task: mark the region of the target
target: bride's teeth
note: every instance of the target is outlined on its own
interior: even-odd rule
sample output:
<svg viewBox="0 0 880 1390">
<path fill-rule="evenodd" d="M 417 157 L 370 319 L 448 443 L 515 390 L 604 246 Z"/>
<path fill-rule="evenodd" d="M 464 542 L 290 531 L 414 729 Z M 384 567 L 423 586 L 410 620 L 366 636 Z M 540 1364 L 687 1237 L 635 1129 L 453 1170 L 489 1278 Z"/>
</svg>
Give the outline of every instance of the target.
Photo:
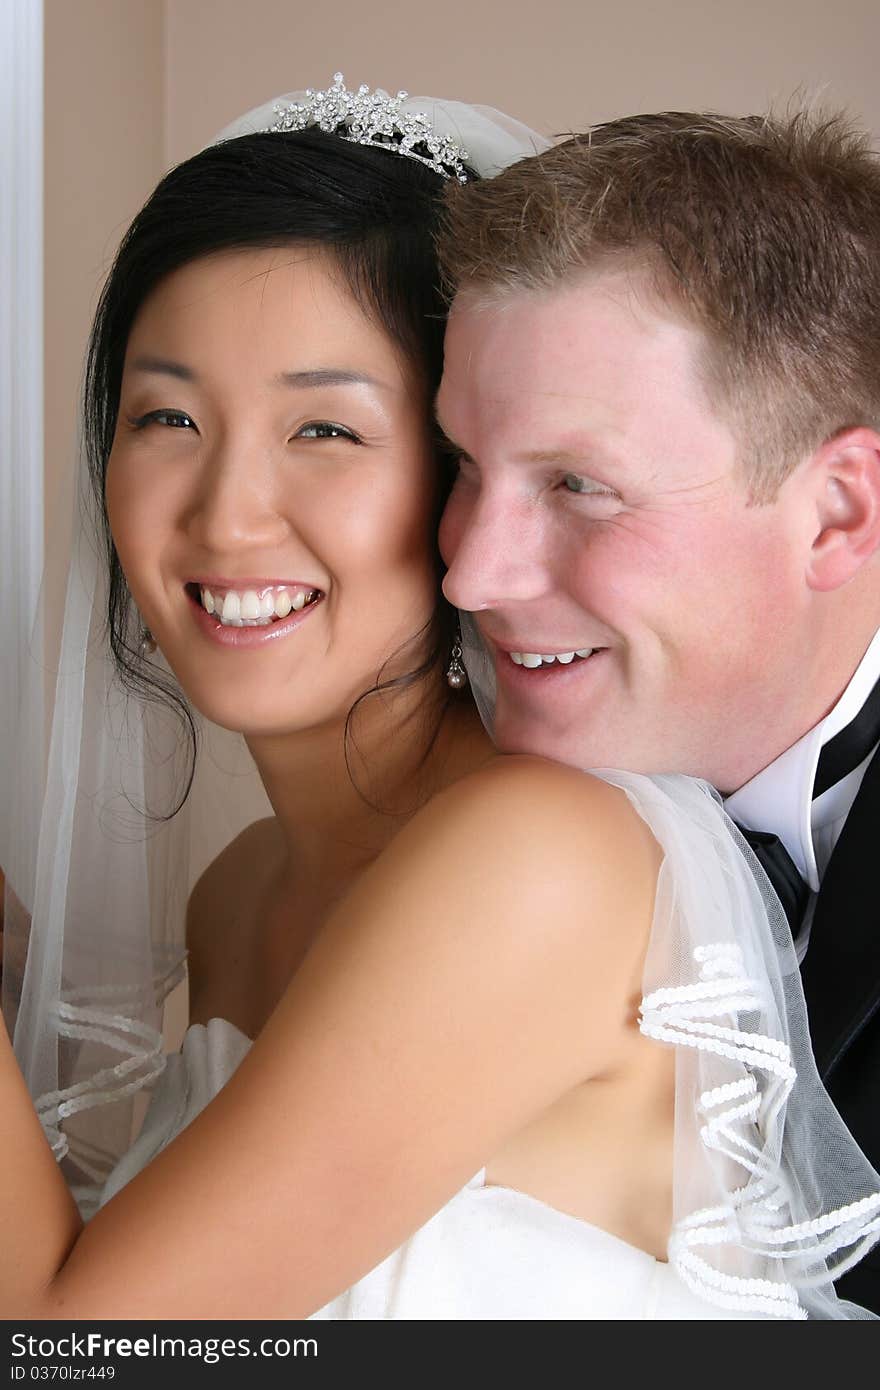
<svg viewBox="0 0 880 1390">
<path fill-rule="evenodd" d="M 318 591 L 301 589 L 294 596 L 286 589 L 259 591 L 252 589 L 242 591 L 230 590 L 221 595 L 214 595 L 208 587 L 200 586 L 201 603 L 206 612 L 215 616 L 225 625 L 240 627 L 269 625 L 274 618 L 286 618 L 292 611 L 299 612 L 318 597 Z"/>
<path fill-rule="evenodd" d="M 245 591 L 241 599 L 240 612 L 240 618 L 253 621 L 260 618 L 261 614 L 261 608 L 260 599 L 255 591 L 250 590 Z"/>
<path fill-rule="evenodd" d="M 556 661 L 561 664 L 568 664 L 572 662 L 576 653 L 573 651 L 566 653 L 556 655 Z"/>
</svg>

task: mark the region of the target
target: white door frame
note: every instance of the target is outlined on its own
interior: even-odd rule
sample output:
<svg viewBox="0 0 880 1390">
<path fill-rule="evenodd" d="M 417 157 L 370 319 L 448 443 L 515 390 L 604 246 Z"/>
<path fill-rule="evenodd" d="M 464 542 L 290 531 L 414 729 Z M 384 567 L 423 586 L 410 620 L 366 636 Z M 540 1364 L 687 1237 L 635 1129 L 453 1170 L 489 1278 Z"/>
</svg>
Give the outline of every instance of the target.
<svg viewBox="0 0 880 1390">
<path fill-rule="evenodd" d="M 43 180 L 43 96 L 44 0 L 0 0 L 0 867 L 9 870 L 36 849 L 34 815 L 41 788 L 21 786 L 21 761 L 16 755 L 24 739 L 44 740 L 40 683 L 25 678 L 38 607 L 44 552 Z"/>
</svg>

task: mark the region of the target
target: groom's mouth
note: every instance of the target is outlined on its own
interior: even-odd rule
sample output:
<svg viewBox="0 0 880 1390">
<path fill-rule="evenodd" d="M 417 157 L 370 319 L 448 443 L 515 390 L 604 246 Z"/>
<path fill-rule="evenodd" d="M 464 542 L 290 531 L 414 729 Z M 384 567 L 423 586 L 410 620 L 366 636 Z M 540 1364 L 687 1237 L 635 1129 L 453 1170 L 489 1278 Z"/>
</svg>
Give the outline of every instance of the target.
<svg viewBox="0 0 880 1390">
<path fill-rule="evenodd" d="M 590 658 L 598 648 L 584 647 L 562 652 L 542 652 L 510 651 L 505 654 L 513 664 L 528 670 L 544 669 L 555 666 L 563 667 L 582 662 Z"/>
<path fill-rule="evenodd" d="M 494 666 L 499 687 L 506 687 L 512 695 L 528 699 L 530 691 L 540 694 L 542 702 L 551 689 L 562 690 L 572 685 L 580 686 L 602 663 L 608 648 L 583 646 L 566 650 L 531 651 L 496 645 Z"/>
<path fill-rule="evenodd" d="M 565 729 L 609 690 L 608 679 L 613 672 L 611 647 L 606 646 L 548 647 L 541 651 L 527 650 L 525 643 L 512 648 L 509 637 L 503 644 L 493 643 L 493 663 L 496 680 L 497 698 L 493 719 L 493 733 L 506 752 L 515 746 L 506 742 L 512 737 L 517 750 L 546 748 L 546 735 L 551 726 L 556 730 Z"/>
</svg>

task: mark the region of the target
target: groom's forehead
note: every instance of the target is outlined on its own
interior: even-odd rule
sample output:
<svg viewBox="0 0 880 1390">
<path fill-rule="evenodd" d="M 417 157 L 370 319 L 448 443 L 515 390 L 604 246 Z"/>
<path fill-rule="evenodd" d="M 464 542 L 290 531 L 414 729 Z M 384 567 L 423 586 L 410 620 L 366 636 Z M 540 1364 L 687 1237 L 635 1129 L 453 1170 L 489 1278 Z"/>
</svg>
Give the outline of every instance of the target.
<svg viewBox="0 0 880 1390">
<path fill-rule="evenodd" d="M 705 348 L 705 334 L 674 289 L 665 289 L 649 264 L 629 259 L 617 265 L 578 268 L 544 286 L 484 287 L 460 290 L 451 304 L 445 339 L 444 384 L 450 377 L 479 382 L 482 369 L 515 360 L 538 371 L 544 358 L 561 366 L 576 365 L 579 356 L 599 353 L 604 361 L 613 355 L 613 342 L 626 341 L 625 353 L 663 337 L 689 337 L 694 347 Z"/>
<path fill-rule="evenodd" d="M 453 302 L 447 333 L 444 371 L 436 401 L 437 419 L 450 437 L 459 428 L 478 429 L 485 424 L 512 426 L 533 415 L 555 418 L 560 425 L 573 424 L 572 415 L 582 417 L 582 423 L 617 429 L 626 421 L 645 420 L 654 410 L 667 417 L 679 401 L 685 409 L 704 411 L 711 405 L 702 373 L 708 350 L 705 335 L 682 311 L 648 290 L 631 272 L 572 277 L 544 290 L 461 295 Z"/>
</svg>

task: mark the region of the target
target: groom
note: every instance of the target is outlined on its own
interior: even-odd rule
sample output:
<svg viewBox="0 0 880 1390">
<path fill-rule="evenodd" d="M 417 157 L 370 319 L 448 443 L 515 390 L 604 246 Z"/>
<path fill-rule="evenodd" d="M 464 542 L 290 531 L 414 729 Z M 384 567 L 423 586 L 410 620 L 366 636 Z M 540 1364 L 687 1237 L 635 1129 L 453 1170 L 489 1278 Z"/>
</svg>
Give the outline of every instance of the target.
<svg viewBox="0 0 880 1390">
<path fill-rule="evenodd" d="M 705 778 L 721 790 L 731 817 L 747 830 L 786 908 L 797 943 L 817 1064 L 831 1096 L 874 1165 L 880 1168 L 880 918 L 876 898 L 880 827 L 880 162 L 843 122 L 666 114 L 618 120 L 514 166 L 492 181 L 454 191 L 444 260 L 454 296 L 437 414 L 459 463 L 441 531 L 449 600 L 472 613 L 493 658 L 497 681 L 494 735 L 502 750 L 538 753 L 580 765 L 681 772 Z M 880 1312 L 880 1252 L 839 1281 L 842 1293 Z"/>
</svg>

